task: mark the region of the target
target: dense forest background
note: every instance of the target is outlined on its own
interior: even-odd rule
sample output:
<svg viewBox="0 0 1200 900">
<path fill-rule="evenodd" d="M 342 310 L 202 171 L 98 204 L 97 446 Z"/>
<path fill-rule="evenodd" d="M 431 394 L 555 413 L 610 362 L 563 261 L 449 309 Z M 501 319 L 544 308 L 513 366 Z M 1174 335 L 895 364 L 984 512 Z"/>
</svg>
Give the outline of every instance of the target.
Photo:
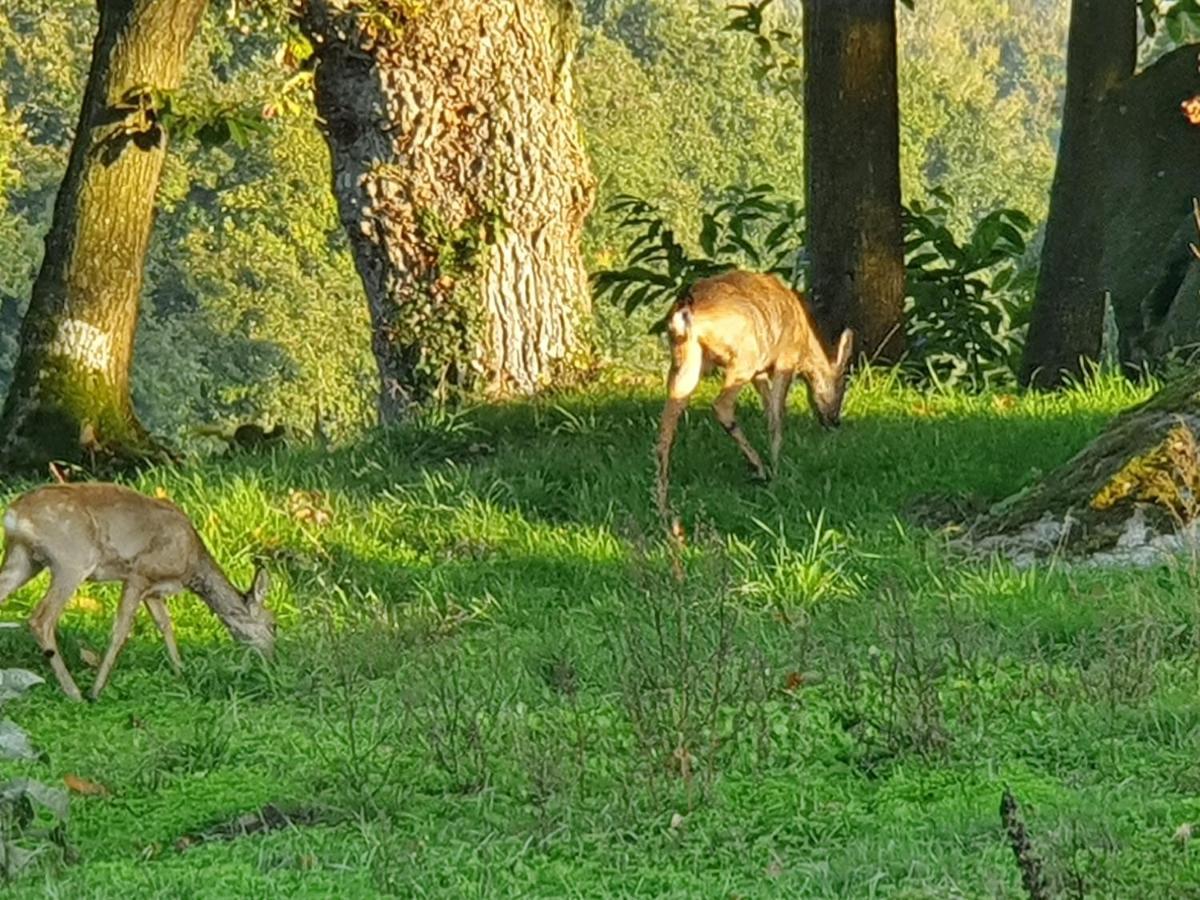
<svg viewBox="0 0 1200 900">
<path fill-rule="evenodd" d="M 232 28 L 217 6 L 196 41 L 184 93 L 208 108 L 262 110 L 267 127 L 213 147 L 187 138 L 173 143 L 160 197 L 135 361 L 135 403 L 152 431 L 183 441 L 198 422 L 219 425 L 248 419 L 310 427 L 318 402 L 328 431 L 346 436 L 372 421 L 376 383 L 365 303 L 328 186 L 329 162 L 325 143 L 314 126 L 310 91 L 282 61 L 278 37 Z M 600 190 L 583 244 L 589 271 L 618 264 L 626 239 L 605 207 L 618 195 L 633 194 L 655 203 L 684 240 L 698 232 L 699 218 L 727 186 L 769 183 L 782 195 L 803 201 L 803 125 L 799 92 L 761 71 L 747 36 L 724 30 L 730 16 L 721 0 L 587 0 L 576 68 L 577 107 Z M 1003 206 L 1026 211 L 1037 227 L 1028 255 L 1036 259 L 1053 170 L 1064 78 L 1068 4 L 1043 0 L 941 0 L 936 13 L 901 10 L 899 43 L 902 177 L 905 203 L 922 200 L 936 187 L 953 198 L 948 224 L 961 233 L 987 211 Z M 93 2 L 65 0 L 49 9 L 39 0 L 10 0 L 0 12 L 0 379 L 6 390 L 21 321 L 77 116 L 95 26 Z M 596 305 L 595 341 L 605 357 L 660 364 L 657 354 L 647 355 L 646 317 L 627 318 L 611 303 Z M 796 18 L 798 3 L 783 4 L 783 23 Z"/>
</svg>

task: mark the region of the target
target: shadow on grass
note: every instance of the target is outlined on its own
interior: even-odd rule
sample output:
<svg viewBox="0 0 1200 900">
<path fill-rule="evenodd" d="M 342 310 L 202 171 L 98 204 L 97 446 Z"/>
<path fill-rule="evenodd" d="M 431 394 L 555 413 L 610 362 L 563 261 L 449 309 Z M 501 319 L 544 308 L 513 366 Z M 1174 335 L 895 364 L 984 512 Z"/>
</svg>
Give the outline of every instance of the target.
<svg viewBox="0 0 1200 900">
<path fill-rule="evenodd" d="M 909 410 L 851 414 L 838 432 L 823 432 L 795 402 L 787 423 L 781 472 L 765 486 L 752 482 L 742 458 L 704 404 L 696 402 L 683 422 L 672 458 L 672 502 L 687 522 L 702 517 L 721 530 L 743 534 L 756 520 L 804 522 L 808 514 L 823 510 L 840 528 L 879 526 L 920 498 L 933 495 L 1003 498 L 1070 457 L 1104 426 L 1109 412 L 1076 407 L 1053 417 L 980 409 L 941 412 L 919 403 Z M 324 453 L 302 449 L 272 457 L 242 457 L 220 463 L 223 477 L 255 477 L 283 483 L 301 478 L 354 500 L 371 503 L 404 488 L 435 504 L 457 507 L 470 500 L 514 512 L 534 523 L 612 528 L 624 522 L 651 533 L 657 526 L 652 504 L 653 450 L 661 402 L 655 397 L 600 401 L 526 402 L 477 409 L 442 425 L 425 423 L 379 431 L 359 442 Z M 767 444 L 761 412 L 756 400 L 743 406 L 739 417 L 751 441 L 763 451 Z"/>
</svg>

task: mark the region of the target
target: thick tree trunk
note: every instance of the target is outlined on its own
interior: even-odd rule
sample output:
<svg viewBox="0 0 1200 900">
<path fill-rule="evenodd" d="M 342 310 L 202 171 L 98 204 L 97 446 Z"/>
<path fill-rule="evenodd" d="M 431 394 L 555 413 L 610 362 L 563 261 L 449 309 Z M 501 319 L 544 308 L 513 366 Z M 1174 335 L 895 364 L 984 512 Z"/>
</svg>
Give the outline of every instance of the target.
<svg viewBox="0 0 1200 900">
<path fill-rule="evenodd" d="M 1021 374 L 1023 384 L 1051 389 L 1083 374 L 1083 360 L 1095 360 L 1099 355 L 1104 308 L 1098 256 L 1102 249 L 1106 224 L 1101 143 L 1102 118 L 1100 112 L 1106 93 L 1132 75 L 1136 62 L 1136 8 L 1129 0 L 1073 0 L 1067 50 L 1067 80 L 1062 127 L 1039 276 Z"/>
<path fill-rule="evenodd" d="M 405 13 L 403 3 L 394 5 L 386 22 L 368 16 L 350 0 L 310 0 L 303 5 L 302 23 L 319 59 L 315 77 L 317 107 L 331 151 L 333 188 L 370 306 L 381 383 L 380 412 L 384 421 L 402 416 L 411 405 L 444 398 L 450 389 L 484 386 L 496 392 L 531 392 L 549 383 L 578 350 L 590 298 L 579 248 L 579 236 L 595 190 L 572 107 L 570 74 L 576 28 L 572 4 L 554 0 L 445 0 Z"/>
<path fill-rule="evenodd" d="M 1049 554 L 1085 555 L 1118 562 L 1152 562 L 1164 551 L 1173 551 L 1194 539 L 1193 527 L 1200 513 L 1200 372 L 1192 372 L 1169 384 L 1148 401 L 1117 416 L 1096 439 L 1065 464 L 994 508 L 971 529 L 975 545 L 1026 560 Z"/>
<path fill-rule="evenodd" d="M 847 324 L 857 332 L 856 351 L 880 361 L 897 361 L 904 350 L 904 268 L 901 225 L 895 0 L 805 0 L 803 11 L 805 146 L 807 178 L 808 248 L 811 260 L 807 292 L 826 337 L 832 340 Z"/>
<path fill-rule="evenodd" d="M 1139 367 L 1157 362 L 1174 347 L 1185 347 L 1200 342 L 1200 264 L 1188 246 L 1200 242 L 1191 207 L 1193 198 L 1200 196 L 1200 127 L 1191 124 L 1181 108 L 1181 100 L 1194 96 L 1200 86 L 1196 63 L 1199 46 L 1180 47 L 1108 92 L 1101 111 L 1100 143 L 1101 165 L 1091 177 L 1105 194 L 1105 218 L 1101 257 L 1097 262 L 1102 290 L 1110 292 L 1119 333 L 1122 360 Z"/>
<path fill-rule="evenodd" d="M 9 465 L 36 465 L 51 459 L 81 460 L 85 452 L 122 457 L 144 453 L 153 447 L 132 409 L 129 378 L 145 258 L 153 220 L 154 202 L 165 152 L 166 136 L 157 123 L 148 90 L 169 90 L 178 86 L 189 48 L 205 6 L 204 0 L 104 0 L 78 127 L 45 246 L 45 254 L 22 327 L 20 353 L 0 423 L 0 454 Z"/>
</svg>

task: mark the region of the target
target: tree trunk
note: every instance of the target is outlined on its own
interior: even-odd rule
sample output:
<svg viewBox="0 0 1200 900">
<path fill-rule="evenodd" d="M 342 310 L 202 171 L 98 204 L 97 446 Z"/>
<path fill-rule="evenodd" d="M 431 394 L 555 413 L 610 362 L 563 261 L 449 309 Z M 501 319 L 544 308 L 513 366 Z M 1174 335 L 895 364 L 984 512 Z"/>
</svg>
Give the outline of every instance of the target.
<svg viewBox="0 0 1200 900">
<path fill-rule="evenodd" d="M 590 296 L 579 250 L 579 236 L 595 190 L 572 107 L 570 73 L 577 27 L 572 3 L 561 0 L 447 0 L 433 5 L 394 3 L 387 19 L 365 13 L 348 0 L 308 0 L 301 19 L 319 60 L 315 76 L 316 104 L 331 151 L 333 188 L 368 299 L 381 382 L 380 411 L 383 421 L 401 417 L 410 407 L 482 385 L 495 392 L 531 392 L 551 382 L 579 349 Z"/>
<path fill-rule="evenodd" d="M 805 149 L 807 173 L 808 248 L 810 256 L 808 295 L 827 339 L 833 340 L 847 324 L 857 332 L 856 352 L 887 363 L 897 361 L 904 350 L 904 267 L 901 224 L 895 0 L 805 0 L 803 9 Z"/>
<path fill-rule="evenodd" d="M 1102 172 L 1101 109 L 1106 93 L 1132 75 L 1136 62 L 1136 7 L 1128 0 L 1073 0 L 1067 50 L 1067 81 L 1062 126 L 1039 276 L 1021 372 L 1022 383 L 1040 388 L 1056 388 L 1084 373 L 1084 360 L 1095 360 L 1099 355 L 1104 308 L 1098 258 L 1103 243 L 1106 221 Z"/>
<path fill-rule="evenodd" d="M 1120 339 L 1121 358 L 1136 367 L 1153 365 L 1174 348 L 1197 344 L 1200 339 L 1200 267 L 1189 246 L 1200 241 L 1190 205 L 1200 192 L 1200 127 L 1191 124 L 1181 108 L 1181 100 L 1194 96 L 1200 86 L 1196 68 L 1198 46 L 1179 47 L 1107 93 L 1100 115 L 1100 166 L 1091 177 L 1103 192 L 1105 204 L 1104 233 L 1098 265 L 1102 291 L 1110 292 Z"/>
<path fill-rule="evenodd" d="M 1155 561 L 1163 551 L 1177 551 L 1185 539 L 1193 541 L 1192 527 L 1200 514 L 1200 372 L 1192 372 L 1169 384 L 1144 403 L 1116 416 L 1100 435 L 1072 459 L 1016 495 L 997 505 L 971 529 L 975 545 L 1026 560 L 1049 554 L 1086 555 L 1110 561 L 1141 563 Z"/>
<path fill-rule="evenodd" d="M 0 455 L 10 466 L 34 466 L 53 459 L 81 461 L 86 451 L 120 458 L 143 455 L 154 447 L 134 414 L 130 392 L 130 370 L 145 258 L 152 227 L 155 197 L 165 153 L 166 136 L 155 117 L 149 92 L 174 89 L 179 83 L 188 51 L 205 6 L 204 0 L 106 0 L 100 4 L 100 20 L 78 126 L 46 241 L 43 261 L 22 326 L 20 352 L 0 423 Z"/>
</svg>

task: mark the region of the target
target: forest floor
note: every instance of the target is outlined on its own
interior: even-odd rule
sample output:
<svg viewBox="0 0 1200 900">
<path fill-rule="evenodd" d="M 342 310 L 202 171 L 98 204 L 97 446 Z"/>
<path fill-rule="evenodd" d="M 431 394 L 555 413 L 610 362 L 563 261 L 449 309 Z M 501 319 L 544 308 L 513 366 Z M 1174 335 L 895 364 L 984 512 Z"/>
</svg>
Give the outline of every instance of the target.
<svg viewBox="0 0 1200 900">
<path fill-rule="evenodd" d="M 149 493 L 160 487 L 189 512 L 237 583 L 247 584 L 255 557 L 269 565 L 281 638 L 269 666 L 235 645 L 194 597 L 173 601 L 186 672 L 176 678 L 145 612 L 100 703 L 72 705 L 59 694 L 26 629 L 0 629 L 0 661 L 44 674 L 49 681 L 4 709 L 44 752 L 39 762 L 3 764 L 0 773 L 99 786 L 71 796 L 68 861 L 55 848 L 0 893 L 13 897 L 454 896 L 1020 897 L 1022 878 L 998 815 L 1004 787 L 1012 789 L 1051 888 L 1067 896 L 1197 896 L 1200 858 L 1176 830 L 1200 818 L 1200 565 L 1191 560 L 1134 573 L 968 561 L 906 513 L 921 504 L 999 499 L 1067 458 L 1144 390 L 1108 382 L 1053 398 L 917 393 L 882 384 L 854 384 L 841 430 L 821 433 L 794 393 L 781 475 L 766 487 L 751 483 L 735 448 L 699 400 L 683 426 L 675 458 L 673 498 L 690 532 L 683 583 L 674 579 L 652 509 L 652 448 L 661 398 L 659 383 L 607 381 L 582 392 L 440 418 L 325 452 L 300 449 L 151 471 L 136 483 Z M 104 650 L 115 602 L 114 589 L 89 587 L 61 620 L 63 652 L 85 691 L 93 674 L 82 657 Z M 22 622 L 45 585 L 41 578 L 0 609 L 0 619 Z M 765 447 L 763 420 L 748 390 L 741 419 L 751 439 Z"/>
</svg>

